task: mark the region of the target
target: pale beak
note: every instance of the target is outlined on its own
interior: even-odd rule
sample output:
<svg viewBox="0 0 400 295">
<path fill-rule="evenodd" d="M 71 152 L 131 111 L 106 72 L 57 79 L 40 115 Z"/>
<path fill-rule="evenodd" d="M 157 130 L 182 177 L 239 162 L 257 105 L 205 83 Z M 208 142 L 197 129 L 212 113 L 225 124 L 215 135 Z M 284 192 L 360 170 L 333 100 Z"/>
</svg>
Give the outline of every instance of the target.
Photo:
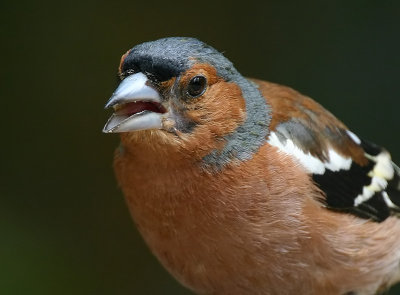
<svg viewBox="0 0 400 295">
<path fill-rule="evenodd" d="M 162 115 L 167 112 L 161 103 L 161 97 L 158 91 L 151 87 L 148 78 L 143 73 L 139 72 L 129 76 L 122 81 L 109 100 L 104 108 L 114 107 L 115 112 L 109 119 L 103 129 L 103 132 L 108 133 L 128 132 L 133 131 L 151 129 L 162 129 Z"/>
</svg>

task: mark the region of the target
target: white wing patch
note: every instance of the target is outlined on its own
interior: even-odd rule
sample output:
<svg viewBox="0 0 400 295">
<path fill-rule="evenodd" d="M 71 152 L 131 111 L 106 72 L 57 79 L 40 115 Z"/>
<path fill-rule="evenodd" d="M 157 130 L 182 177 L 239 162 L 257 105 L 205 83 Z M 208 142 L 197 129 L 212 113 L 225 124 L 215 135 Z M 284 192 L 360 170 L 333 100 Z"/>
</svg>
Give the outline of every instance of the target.
<svg viewBox="0 0 400 295">
<path fill-rule="evenodd" d="M 345 170 L 349 170 L 352 162 L 351 158 L 347 158 L 340 155 L 333 149 L 329 149 L 329 155 L 328 153 L 329 162 L 324 162 L 308 153 L 306 153 L 293 143 L 291 139 L 286 138 L 286 142 L 284 143 L 281 142 L 275 132 L 271 132 L 268 139 L 268 143 L 273 146 L 277 147 L 283 152 L 296 158 L 304 167 L 308 172 L 315 174 L 324 174 L 326 169 L 333 171 Z"/>
<path fill-rule="evenodd" d="M 352 158 L 347 158 L 340 155 L 334 150 L 333 149 L 329 149 L 329 162 L 325 163 L 325 167 L 334 172 L 341 170 L 349 170 L 352 162 Z"/>
<path fill-rule="evenodd" d="M 385 201 L 388 206 L 393 208 L 394 204 L 390 200 L 386 192 L 384 191 L 388 185 L 388 181 L 394 177 L 394 168 L 391 159 L 390 155 L 387 151 L 383 151 L 376 156 L 372 156 L 368 154 L 364 154 L 367 158 L 376 163 L 373 169 L 369 172 L 368 176 L 372 177 L 371 183 L 363 188 L 362 194 L 359 194 L 354 200 L 354 206 L 357 206 L 369 200 L 376 193 L 383 191 L 383 197 Z M 388 199 L 389 200 L 391 204 L 388 203 Z"/>
</svg>

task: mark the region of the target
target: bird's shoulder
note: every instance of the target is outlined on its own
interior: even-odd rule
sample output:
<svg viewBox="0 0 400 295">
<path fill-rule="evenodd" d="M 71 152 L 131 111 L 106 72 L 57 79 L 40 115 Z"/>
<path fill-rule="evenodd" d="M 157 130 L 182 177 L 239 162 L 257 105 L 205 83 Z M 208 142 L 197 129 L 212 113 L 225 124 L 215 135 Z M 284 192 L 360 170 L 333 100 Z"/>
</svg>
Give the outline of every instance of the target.
<svg viewBox="0 0 400 295">
<path fill-rule="evenodd" d="M 324 192 L 324 199 L 320 201 L 329 208 L 354 214 L 360 217 L 367 218 L 377 221 L 384 221 L 388 216 L 400 213 L 400 170 L 392 161 L 389 152 L 383 148 L 360 138 L 346 127 L 341 121 L 315 101 L 288 87 L 268 82 L 252 79 L 266 99 L 271 108 L 271 119 L 269 128 L 268 143 L 276 147 L 282 152 L 296 159 L 312 177 L 313 181 Z"/>
</svg>

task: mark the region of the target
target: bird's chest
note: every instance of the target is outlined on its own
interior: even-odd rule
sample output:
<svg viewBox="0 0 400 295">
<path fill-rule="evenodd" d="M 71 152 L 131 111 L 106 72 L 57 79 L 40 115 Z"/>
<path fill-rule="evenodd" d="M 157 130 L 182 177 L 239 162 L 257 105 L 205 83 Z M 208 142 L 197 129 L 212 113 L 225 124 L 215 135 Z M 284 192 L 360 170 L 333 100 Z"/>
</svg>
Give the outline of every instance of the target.
<svg viewBox="0 0 400 295">
<path fill-rule="evenodd" d="M 129 209 L 138 228 L 146 241 L 155 253 L 167 253 L 180 252 L 180 256 L 184 255 L 184 249 L 201 247 L 203 243 L 198 242 L 200 237 L 214 235 L 218 236 L 217 231 L 221 229 L 225 213 L 225 208 L 218 201 L 224 193 L 212 188 L 213 184 L 205 182 L 199 174 L 196 178 L 189 172 L 182 169 L 173 170 L 155 169 L 148 168 L 135 172 L 128 168 L 118 175 Z M 140 168 L 133 162 L 130 167 Z"/>
<path fill-rule="evenodd" d="M 244 203 L 242 207 L 237 201 L 246 199 L 248 190 L 242 184 L 241 188 L 233 186 L 227 187 L 222 180 L 215 179 L 199 174 L 195 177 L 193 172 L 182 168 L 174 170 L 141 166 L 140 163 L 132 160 L 128 166 L 126 160 L 123 167 L 116 163 L 117 176 L 123 190 L 128 206 L 139 231 L 150 248 L 160 261 L 175 277 L 186 285 L 192 286 L 202 281 L 201 276 L 209 277 L 212 272 L 224 269 L 229 273 L 229 268 L 241 268 L 241 263 L 257 263 L 257 256 L 249 241 L 256 236 L 245 221 L 248 217 L 246 212 L 254 212 L 253 208 L 245 208 Z"/>
</svg>

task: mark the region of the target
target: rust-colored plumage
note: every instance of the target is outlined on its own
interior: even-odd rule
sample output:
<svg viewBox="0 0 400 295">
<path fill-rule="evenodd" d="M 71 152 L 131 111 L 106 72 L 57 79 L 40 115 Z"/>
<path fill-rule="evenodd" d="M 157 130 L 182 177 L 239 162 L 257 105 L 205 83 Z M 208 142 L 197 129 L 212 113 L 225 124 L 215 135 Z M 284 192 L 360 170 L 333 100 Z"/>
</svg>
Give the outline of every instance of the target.
<svg viewBox="0 0 400 295">
<path fill-rule="evenodd" d="M 333 161 L 333 155 L 345 164 L 352 159 L 356 163 L 348 167 L 366 167 L 369 162 L 361 145 L 343 132 L 348 128 L 314 101 L 287 87 L 257 80 L 249 83 L 236 77 L 236 71 L 224 73 L 224 67 L 192 54 L 188 67 L 175 74 L 175 68 L 170 69 L 171 77 L 157 79 L 146 83 L 158 91 L 162 98 L 151 98 L 154 103 L 161 104 L 169 112 L 160 114 L 160 127 L 121 133 L 121 145 L 115 153 L 115 172 L 133 218 L 146 243 L 165 268 L 180 282 L 198 294 L 344 294 L 372 294 L 385 289 L 399 280 L 400 242 L 400 220 L 392 214 L 379 222 L 357 216 L 341 208 L 326 209 L 326 192 L 313 177 L 313 171 L 308 171 L 296 157 L 282 150 L 269 139 L 273 132 L 283 132 L 282 124 L 293 120 L 298 124 L 306 124 L 307 128 L 317 128 L 313 141 L 299 148 L 305 150 L 318 161 Z M 242 130 L 248 123 L 252 106 L 246 93 L 254 93 L 262 96 L 267 111 L 264 123 L 256 121 L 253 125 L 264 125 L 269 129 L 264 141 L 255 150 L 244 156 L 236 145 L 252 142 L 258 144 L 258 134 L 251 134 L 252 130 Z M 147 64 L 136 64 L 142 48 L 134 48 L 122 59 L 121 74 L 128 64 L 135 64 L 135 71 L 143 71 Z M 196 75 L 205 77 L 208 85 L 199 97 L 190 97 L 191 88 L 200 89 L 193 79 Z M 170 55 L 169 43 L 180 42 L 200 42 L 192 39 L 174 40 L 162 43 Z M 144 46 L 146 55 L 153 54 L 154 48 Z M 112 125 L 113 130 L 126 123 L 129 118 L 118 125 Z M 335 172 L 330 163 L 325 171 Z M 161 71 L 155 62 L 154 72 Z M 327 134 L 326 127 L 334 133 Z"/>
</svg>

